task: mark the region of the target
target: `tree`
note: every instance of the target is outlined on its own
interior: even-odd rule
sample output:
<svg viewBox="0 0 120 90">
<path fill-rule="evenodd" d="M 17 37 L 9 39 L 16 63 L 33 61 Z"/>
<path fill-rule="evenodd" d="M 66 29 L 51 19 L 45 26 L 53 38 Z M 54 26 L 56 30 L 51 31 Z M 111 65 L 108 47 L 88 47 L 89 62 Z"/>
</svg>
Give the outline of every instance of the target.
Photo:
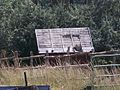
<svg viewBox="0 0 120 90">
<path fill-rule="evenodd" d="M 0 38 L 1 40 L 0 45 L 0 49 L 5 49 L 9 51 L 16 50 L 18 50 L 23 55 L 28 55 L 31 50 L 36 53 L 37 53 L 37 49 L 35 33 L 35 29 L 38 28 L 40 29 L 45 28 L 55 28 L 76 27 L 89 27 L 93 30 L 91 31 L 94 44 L 96 51 L 100 51 L 109 50 L 112 48 L 119 49 L 120 47 L 120 42 L 119 38 L 120 34 L 119 28 L 120 30 L 120 20 L 119 15 L 120 17 L 120 1 L 118 0 L 78 0 L 70 1 L 70 0 L 67 2 L 73 2 L 73 3 L 65 5 L 61 4 L 57 5 L 51 4 L 51 0 L 36 0 L 38 1 L 32 0 L 0 0 Z"/>
</svg>

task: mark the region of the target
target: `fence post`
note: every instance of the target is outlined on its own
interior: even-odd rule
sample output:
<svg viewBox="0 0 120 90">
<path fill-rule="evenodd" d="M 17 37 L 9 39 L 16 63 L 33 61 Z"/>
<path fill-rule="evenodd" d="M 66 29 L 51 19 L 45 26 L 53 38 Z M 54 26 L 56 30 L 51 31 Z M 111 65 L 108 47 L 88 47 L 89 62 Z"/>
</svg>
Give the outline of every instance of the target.
<svg viewBox="0 0 120 90">
<path fill-rule="evenodd" d="M 90 76 L 91 82 L 91 90 L 95 90 L 94 84 L 95 82 L 94 81 L 95 77 L 94 68 L 94 63 L 92 55 L 90 57 L 90 61 L 91 73 L 91 78 Z"/>
<path fill-rule="evenodd" d="M 18 51 L 15 51 L 14 54 L 14 63 L 15 67 L 19 67 L 19 62 L 18 55 Z"/>
<path fill-rule="evenodd" d="M 66 63 L 69 64 L 70 64 L 70 47 L 68 47 L 67 52 L 67 58 Z"/>
<path fill-rule="evenodd" d="M 30 52 L 30 66 L 33 66 L 33 58 L 32 55 L 33 57 L 33 52 L 31 50 Z"/>
<path fill-rule="evenodd" d="M 7 60 L 9 59 L 5 59 L 4 61 L 1 61 L 1 65 L 7 66 L 5 65 L 9 66 L 8 61 Z M 6 53 L 8 53 L 4 50 L 1 51 L 1 56 L 2 58 L 6 58 Z"/>
<path fill-rule="evenodd" d="M 26 72 L 24 72 L 24 74 L 25 86 L 28 86 L 28 84 Z"/>
<path fill-rule="evenodd" d="M 46 50 L 45 60 L 45 64 L 48 66 L 50 66 L 49 57 L 46 56 L 49 56 L 48 50 Z"/>
</svg>

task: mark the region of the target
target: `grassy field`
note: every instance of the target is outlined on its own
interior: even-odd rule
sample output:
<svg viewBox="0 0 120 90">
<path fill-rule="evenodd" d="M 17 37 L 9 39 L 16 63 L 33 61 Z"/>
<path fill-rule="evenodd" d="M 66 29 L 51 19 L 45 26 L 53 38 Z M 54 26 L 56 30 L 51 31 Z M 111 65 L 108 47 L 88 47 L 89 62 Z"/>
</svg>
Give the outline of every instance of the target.
<svg viewBox="0 0 120 90">
<path fill-rule="evenodd" d="M 88 84 L 89 86 L 90 77 L 89 79 L 90 74 L 90 70 L 88 68 L 84 68 L 82 69 L 78 67 L 74 68 L 73 67 L 65 68 L 46 67 L 44 68 L 32 69 L 26 68 L 28 69 L 9 69 L 5 68 L 0 70 L 0 85 L 25 85 L 24 80 L 24 74 L 22 73 L 26 72 L 27 74 L 27 78 L 29 83 L 27 84 L 32 85 L 50 85 L 52 89 L 53 90 L 79 90 L 87 86 Z"/>
<path fill-rule="evenodd" d="M 24 72 L 28 73 L 27 74 L 28 84 L 31 85 L 50 85 L 52 89 L 53 90 L 83 90 L 83 89 L 91 84 L 91 80 L 90 75 L 91 75 L 91 71 L 89 67 L 66 67 L 62 68 L 58 67 L 43 67 L 34 69 L 29 67 L 27 68 L 20 68 L 16 69 L 12 68 L 4 68 L 0 69 L 0 85 L 25 85 L 24 78 Z M 100 87 L 95 88 L 95 90 L 120 90 L 119 85 L 120 81 L 119 76 L 115 77 L 117 78 L 109 77 L 105 77 L 95 78 L 95 84 L 97 85 L 101 85 Z M 98 74 L 103 74 L 108 71 L 106 70 L 107 71 L 100 69 L 102 70 L 96 70 L 95 73 Z M 117 85 L 119 86 L 115 86 L 114 86 L 114 84 Z M 104 86 L 102 86 L 102 85 L 106 85 Z"/>
</svg>

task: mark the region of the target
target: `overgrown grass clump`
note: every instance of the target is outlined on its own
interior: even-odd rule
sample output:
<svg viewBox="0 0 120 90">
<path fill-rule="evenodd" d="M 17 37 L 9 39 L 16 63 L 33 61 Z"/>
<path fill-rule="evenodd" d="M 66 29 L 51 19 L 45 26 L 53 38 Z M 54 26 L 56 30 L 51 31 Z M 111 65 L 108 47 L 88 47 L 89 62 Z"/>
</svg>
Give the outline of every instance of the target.
<svg viewBox="0 0 120 90">
<path fill-rule="evenodd" d="M 89 70 L 85 68 L 82 69 L 77 67 L 77 68 L 70 67 L 68 68 L 64 68 L 48 67 L 43 67 L 45 68 L 31 69 L 30 68 L 24 69 L 9 69 L 5 68 L 0 70 L 0 85 L 25 85 L 24 80 L 24 74 L 22 73 L 26 72 L 27 74 L 28 84 L 31 85 L 50 85 L 52 89 L 53 90 L 79 90 L 87 86 L 90 82 L 89 75 L 90 77 L 90 70 Z"/>
<path fill-rule="evenodd" d="M 24 73 L 25 71 L 27 75 L 28 85 L 50 85 L 51 89 L 54 90 L 87 90 L 83 88 L 87 88 L 85 87 L 92 85 L 94 82 L 95 87 L 95 90 L 120 90 L 120 77 L 119 75 L 120 69 L 117 67 L 110 70 L 107 68 L 100 68 L 95 69 L 94 74 L 94 76 L 91 75 L 93 75 L 91 70 L 90 67 L 64 67 L 57 67 L 59 66 L 53 67 L 47 67 L 41 66 L 43 67 L 35 68 L 37 67 L 31 68 L 32 67 L 22 68 L 1 68 L 0 71 L 0 85 L 10 85 L 8 86 L 17 85 L 23 86 L 25 85 L 24 78 Z M 91 76 L 94 77 L 94 81 L 93 83 L 91 79 Z M 106 76 L 107 75 L 109 76 Z"/>
</svg>

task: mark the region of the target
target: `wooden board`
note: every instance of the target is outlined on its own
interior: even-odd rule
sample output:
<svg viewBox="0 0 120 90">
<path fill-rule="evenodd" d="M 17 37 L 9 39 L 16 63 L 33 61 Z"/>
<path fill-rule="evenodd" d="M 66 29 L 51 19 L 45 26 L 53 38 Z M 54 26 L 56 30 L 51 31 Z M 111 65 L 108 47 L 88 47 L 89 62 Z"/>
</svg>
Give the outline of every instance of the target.
<svg viewBox="0 0 120 90">
<path fill-rule="evenodd" d="M 84 28 L 63 28 L 47 29 L 37 29 L 35 30 L 37 42 L 38 48 L 39 53 L 45 53 L 47 49 L 49 53 L 53 50 L 55 54 L 56 51 L 56 53 L 67 52 L 67 48 L 70 47 L 70 52 L 73 52 L 73 47 L 75 47 L 75 45 L 81 45 L 83 50 L 83 52 L 88 52 L 92 50 L 93 49 L 94 49 L 92 42 L 90 31 L 91 30 L 87 27 L 82 27 Z"/>
</svg>

